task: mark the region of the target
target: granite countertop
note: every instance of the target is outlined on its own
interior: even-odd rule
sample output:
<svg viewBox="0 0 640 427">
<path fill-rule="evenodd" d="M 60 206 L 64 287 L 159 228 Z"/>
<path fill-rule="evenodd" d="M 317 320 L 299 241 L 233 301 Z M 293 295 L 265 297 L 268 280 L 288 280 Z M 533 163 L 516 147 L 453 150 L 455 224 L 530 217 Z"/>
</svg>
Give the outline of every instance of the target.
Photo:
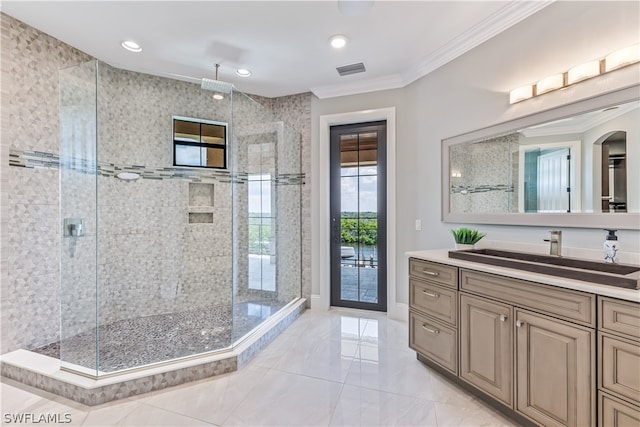
<svg viewBox="0 0 640 427">
<path fill-rule="evenodd" d="M 420 259 L 433 262 L 451 265 L 494 274 L 551 285 L 564 288 L 582 291 L 629 301 L 640 302 L 640 289 L 630 289 L 604 285 L 531 272 L 510 268 L 500 267 L 474 262 L 451 258 L 448 257 L 449 249 L 437 249 L 435 250 L 412 251 L 404 253 L 407 257 Z"/>
</svg>

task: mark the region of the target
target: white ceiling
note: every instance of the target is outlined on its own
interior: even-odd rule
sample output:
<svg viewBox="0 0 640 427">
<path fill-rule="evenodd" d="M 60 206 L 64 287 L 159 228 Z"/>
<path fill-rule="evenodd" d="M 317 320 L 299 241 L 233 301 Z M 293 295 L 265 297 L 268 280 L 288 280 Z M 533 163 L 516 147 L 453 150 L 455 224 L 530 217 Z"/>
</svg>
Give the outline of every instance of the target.
<svg viewBox="0 0 640 427">
<path fill-rule="evenodd" d="M 313 1 L 18 1 L 4 0 L 1 5 L 2 11 L 99 59 L 120 68 L 195 82 L 204 77 L 215 78 L 214 64 L 220 63 L 219 79 L 231 82 L 241 91 L 268 97 L 275 97 L 310 91 L 322 98 L 402 87 L 436 69 L 551 3 L 543 1 L 365 1 L 359 2 Z M 336 67 L 363 61 L 367 72 L 339 77 Z M 328 39 L 335 34 L 345 34 L 349 40 L 348 46 L 338 51 L 329 46 Z M 143 46 L 143 53 L 135 54 L 124 50 L 119 43 L 130 38 Z M 250 78 L 235 76 L 235 68 L 248 68 L 254 73 Z"/>
</svg>

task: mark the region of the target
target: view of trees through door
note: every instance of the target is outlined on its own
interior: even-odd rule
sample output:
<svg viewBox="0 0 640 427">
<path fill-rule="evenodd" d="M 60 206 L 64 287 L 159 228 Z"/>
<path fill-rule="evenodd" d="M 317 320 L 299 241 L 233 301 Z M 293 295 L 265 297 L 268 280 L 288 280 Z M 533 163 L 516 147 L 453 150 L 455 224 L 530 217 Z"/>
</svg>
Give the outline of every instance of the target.
<svg viewBox="0 0 640 427">
<path fill-rule="evenodd" d="M 386 311 L 386 172 L 385 168 L 386 152 L 386 122 L 374 122 L 354 125 L 332 126 L 331 131 L 331 262 L 331 305 Z"/>
</svg>

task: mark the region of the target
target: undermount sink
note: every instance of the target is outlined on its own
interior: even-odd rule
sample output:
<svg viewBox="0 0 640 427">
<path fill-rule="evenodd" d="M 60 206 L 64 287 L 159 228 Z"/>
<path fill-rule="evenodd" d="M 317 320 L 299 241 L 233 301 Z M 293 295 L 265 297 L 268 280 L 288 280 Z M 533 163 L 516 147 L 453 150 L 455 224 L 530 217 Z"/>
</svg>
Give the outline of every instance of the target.
<svg viewBox="0 0 640 427">
<path fill-rule="evenodd" d="M 562 277 L 624 288 L 636 289 L 640 288 L 640 266 L 608 263 L 581 259 L 490 249 L 476 249 L 472 250 L 465 250 L 449 251 L 449 257 L 459 259 L 497 266 L 518 269 L 537 273 Z"/>
</svg>

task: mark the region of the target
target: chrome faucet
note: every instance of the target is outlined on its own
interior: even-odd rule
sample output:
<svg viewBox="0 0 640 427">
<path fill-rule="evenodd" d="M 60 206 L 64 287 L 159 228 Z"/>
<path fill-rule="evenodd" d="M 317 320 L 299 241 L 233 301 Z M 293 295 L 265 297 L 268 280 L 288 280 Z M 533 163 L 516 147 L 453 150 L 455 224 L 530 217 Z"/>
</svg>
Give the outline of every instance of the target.
<svg viewBox="0 0 640 427">
<path fill-rule="evenodd" d="M 544 239 L 545 242 L 550 242 L 550 255 L 561 256 L 562 252 L 562 232 L 558 230 L 553 230 L 549 232 L 552 233 L 551 234 L 549 239 Z"/>
</svg>

